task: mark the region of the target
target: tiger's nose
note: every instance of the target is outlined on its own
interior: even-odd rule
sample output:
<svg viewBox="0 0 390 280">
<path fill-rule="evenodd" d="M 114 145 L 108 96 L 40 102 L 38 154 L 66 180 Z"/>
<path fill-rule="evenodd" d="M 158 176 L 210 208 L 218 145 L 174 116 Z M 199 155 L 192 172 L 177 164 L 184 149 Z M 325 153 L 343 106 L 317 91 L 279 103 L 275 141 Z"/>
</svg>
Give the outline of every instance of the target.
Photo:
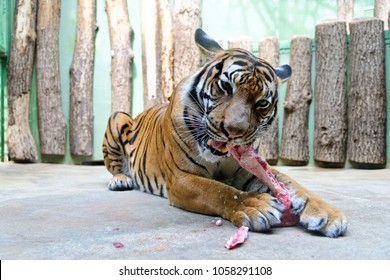
<svg viewBox="0 0 390 280">
<path fill-rule="evenodd" d="M 223 121 L 221 124 L 221 129 L 225 136 L 229 138 L 230 139 L 236 139 L 244 136 L 246 129 L 247 128 L 238 127 L 240 126 L 226 125 Z"/>
</svg>

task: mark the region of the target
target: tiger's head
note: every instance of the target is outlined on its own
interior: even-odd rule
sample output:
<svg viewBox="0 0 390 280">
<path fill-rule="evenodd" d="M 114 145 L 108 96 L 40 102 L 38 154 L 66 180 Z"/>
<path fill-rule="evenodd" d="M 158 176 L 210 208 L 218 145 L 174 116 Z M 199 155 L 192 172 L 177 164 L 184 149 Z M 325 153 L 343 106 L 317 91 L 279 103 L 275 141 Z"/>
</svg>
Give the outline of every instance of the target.
<svg viewBox="0 0 390 280">
<path fill-rule="evenodd" d="M 252 144 L 259 136 L 263 132 L 267 130 L 277 115 L 278 91 L 279 85 L 291 76 L 291 68 L 287 65 L 274 68 L 266 61 L 255 56 L 250 52 L 240 48 L 226 50 L 222 49 L 218 43 L 212 39 L 202 30 L 198 29 L 195 34 L 195 40 L 201 51 L 210 58 L 199 70 L 180 85 L 180 99 L 183 106 L 183 113 L 185 125 L 191 135 L 187 138 L 195 141 L 201 156 L 206 160 L 214 162 L 228 155 L 227 143 L 246 144 Z"/>
</svg>

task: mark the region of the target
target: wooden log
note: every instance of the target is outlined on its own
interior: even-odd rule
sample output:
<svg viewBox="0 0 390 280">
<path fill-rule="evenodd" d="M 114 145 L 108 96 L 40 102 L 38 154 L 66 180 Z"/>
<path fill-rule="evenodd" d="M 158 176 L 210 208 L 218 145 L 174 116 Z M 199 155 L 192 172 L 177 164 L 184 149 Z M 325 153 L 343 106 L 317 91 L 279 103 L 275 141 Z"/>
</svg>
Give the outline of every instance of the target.
<svg viewBox="0 0 390 280">
<path fill-rule="evenodd" d="M 93 98 L 92 94 L 93 88 L 93 75 L 94 57 L 95 37 L 97 28 L 96 19 L 96 0 L 78 0 L 77 28 L 75 48 L 73 59 L 70 69 L 70 149 L 72 155 L 85 156 L 91 156 L 93 148 Z"/>
<path fill-rule="evenodd" d="M 346 156 L 347 120 L 346 85 L 347 69 L 347 47 L 346 38 L 347 34 L 345 21 L 328 21 L 316 25 L 315 37 L 316 43 L 316 62 L 315 101 L 314 106 L 315 110 L 314 153 L 314 160 L 319 166 L 326 167 L 344 167 Z"/>
<path fill-rule="evenodd" d="M 354 21 L 350 23 L 350 89 L 348 97 L 348 158 L 352 166 L 358 168 L 384 168 L 386 165 L 386 102 L 384 50 L 383 21 L 375 18 L 365 18 Z"/>
<path fill-rule="evenodd" d="M 374 16 L 377 18 L 381 19 L 384 23 L 384 29 L 387 30 L 389 29 L 388 19 L 388 15 L 390 10 L 390 1 L 388 0 L 375 0 L 374 3 Z"/>
<path fill-rule="evenodd" d="M 111 93 L 112 97 L 111 108 L 111 112 L 120 111 L 125 112 L 131 115 L 132 109 L 132 66 L 134 55 L 131 47 L 132 33 L 132 28 L 130 24 L 126 0 L 106 0 L 106 9 L 108 18 L 111 50 Z"/>
<path fill-rule="evenodd" d="M 172 17 L 170 9 L 170 5 L 168 0 L 158 0 L 158 12 L 159 16 L 158 27 L 158 31 L 160 46 L 160 59 L 161 63 L 160 67 L 161 71 L 161 94 L 162 102 L 166 103 L 173 92 L 174 88 L 174 49 L 173 32 Z"/>
<path fill-rule="evenodd" d="M 8 69 L 8 142 L 9 159 L 13 161 L 22 162 L 35 162 L 38 158 L 36 146 L 29 127 L 29 105 L 30 91 L 36 36 L 36 28 L 37 0 L 24 1 L 18 0 L 16 4 L 14 20 L 14 27 L 12 37 L 10 57 Z"/>
<path fill-rule="evenodd" d="M 292 69 L 292 75 L 288 83 L 287 88 L 285 101 L 283 105 L 284 109 L 284 116 L 283 125 L 280 157 L 286 165 L 306 165 L 309 161 L 308 138 L 308 121 L 309 103 L 312 97 L 311 88 L 311 38 L 304 36 L 296 36 L 291 40 L 290 61 L 290 65 Z"/>
<path fill-rule="evenodd" d="M 234 48 L 241 48 L 252 52 L 252 41 L 251 37 L 244 36 L 240 38 L 233 38 L 228 40 L 228 47 L 229 49 Z"/>
<path fill-rule="evenodd" d="M 141 3 L 142 38 L 142 66 L 143 80 L 144 102 L 144 109 L 147 109 L 161 103 L 162 96 L 161 89 L 161 74 L 159 70 L 161 65 L 159 57 L 160 52 L 159 48 L 161 44 L 158 37 L 157 32 L 158 21 L 159 21 L 157 14 L 157 0 L 142 0 Z"/>
<path fill-rule="evenodd" d="M 195 30 L 201 27 L 201 0 L 182 0 L 180 1 L 174 1 L 174 21 L 173 25 L 174 33 L 174 83 L 176 87 L 179 84 L 181 80 L 191 74 L 198 69 L 200 62 L 200 55 L 194 39 Z"/>
<path fill-rule="evenodd" d="M 262 138 L 261 147 L 264 152 L 264 156 L 268 163 L 272 165 L 276 165 L 278 161 L 278 156 L 279 150 L 278 146 L 279 130 L 279 119 L 280 118 L 276 117 L 273 123 L 269 128 Z M 274 67 L 279 66 L 279 42 L 277 37 L 267 37 L 269 38 L 264 38 L 259 41 L 259 57 L 267 61 Z"/>
<path fill-rule="evenodd" d="M 39 3 L 37 23 L 37 54 L 36 52 L 37 88 L 38 122 L 41 154 L 48 155 L 65 155 L 66 147 L 66 126 L 62 106 L 60 79 L 59 52 L 59 35 L 60 13 L 60 0 L 40 0 Z"/>
<path fill-rule="evenodd" d="M 354 0 L 338 0 L 338 12 L 337 19 L 341 21 L 346 21 L 347 23 L 347 32 L 349 35 L 349 30 L 348 23 L 353 19 L 354 15 Z"/>
</svg>

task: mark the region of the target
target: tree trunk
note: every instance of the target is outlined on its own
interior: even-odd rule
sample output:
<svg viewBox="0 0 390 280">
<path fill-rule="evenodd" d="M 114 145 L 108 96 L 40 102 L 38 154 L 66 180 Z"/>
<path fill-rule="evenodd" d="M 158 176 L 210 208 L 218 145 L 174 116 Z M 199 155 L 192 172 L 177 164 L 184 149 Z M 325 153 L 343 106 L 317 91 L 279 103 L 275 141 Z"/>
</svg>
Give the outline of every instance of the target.
<svg viewBox="0 0 390 280">
<path fill-rule="evenodd" d="M 15 9 L 14 26 L 8 73 L 8 133 L 8 141 L 9 159 L 14 161 L 25 162 L 32 162 L 38 160 L 36 146 L 29 127 L 29 105 L 30 91 L 36 34 L 36 26 L 37 0 L 17 0 Z"/>
<path fill-rule="evenodd" d="M 348 157 L 352 166 L 359 168 L 384 168 L 386 165 L 386 101 L 384 51 L 383 21 L 373 18 L 364 18 L 366 19 L 356 20 L 350 23 L 350 90 L 348 98 Z"/>
<path fill-rule="evenodd" d="M 384 29 L 387 30 L 389 29 L 388 20 L 388 16 L 390 9 L 390 1 L 388 0 L 375 0 L 374 12 L 374 16 L 384 21 Z"/>
<path fill-rule="evenodd" d="M 296 36 L 291 40 L 290 63 L 292 70 L 292 75 L 288 83 L 285 102 L 284 103 L 284 115 L 281 150 L 280 158 L 288 165 L 305 165 L 309 162 L 308 139 L 308 121 L 309 103 L 311 99 L 311 38 L 303 36 Z"/>
<path fill-rule="evenodd" d="M 39 3 L 37 25 L 37 59 L 36 63 L 37 71 L 37 96 L 39 132 L 40 140 L 41 154 L 50 155 L 64 155 L 66 150 L 66 126 L 62 106 L 60 80 L 59 53 L 59 35 L 60 13 L 60 0 L 40 0 Z"/>
<path fill-rule="evenodd" d="M 158 16 L 157 9 L 157 0 L 141 0 L 142 36 L 142 66 L 143 80 L 144 102 L 144 109 L 147 109 L 156 105 L 160 104 L 162 99 L 161 86 L 160 60 L 160 52 L 159 48 L 161 43 L 157 35 Z"/>
<path fill-rule="evenodd" d="M 265 158 L 269 164 L 276 165 L 278 160 L 278 155 L 279 151 L 278 147 L 279 129 L 279 119 L 280 118 L 276 117 L 273 123 L 269 128 L 262 140 L 261 145 Z M 279 43 L 277 37 L 268 37 L 260 40 L 259 45 L 259 57 L 267 61 L 274 67 L 279 66 Z"/>
<path fill-rule="evenodd" d="M 347 53 L 346 34 L 346 25 L 345 21 L 333 21 L 321 23 L 316 26 L 316 62 L 315 103 L 315 119 L 314 154 L 314 159 L 319 166 L 326 167 L 343 167 L 345 163 L 346 155 L 347 123 L 346 82 Z"/>
<path fill-rule="evenodd" d="M 174 88 L 174 47 L 173 34 L 172 17 L 168 0 L 158 0 L 159 22 L 158 28 L 159 34 L 159 40 L 161 44 L 160 48 L 161 52 L 161 80 L 162 102 L 166 103 L 173 92 Z"/>
<path fill-rule="evenodd" d="M 199 51 L 194 39 L 196 29 L 201 27 L 201 0 L 182 0 L 180 1 L 175 1 L 174 12 L 174 83 L 176 87 L 180 83 L 182 79 L 193 73 L 198 69 L 200 60 Z"/>
<path fill-rule="evenodd" d="M 131 115 L 132 111 L 132 64 L 134 56 L 131 46 L 132 30 L 128 16 L 127 1 L 125 0 L 106 0 L 106 9 L 108 17 L 111 49 L 111 85 L 112 103 L 111 110 L 112 112 L 119 111 L 125 112 Z"/>
<path fill-rule="evenodd" d="M 70 70 L 70 147 L 72 155 L 87 156 L 91 156 L 93 148 L 93 98 L 92 94 L 93 90 L 93 75 L 95 44 L 95 37 L 97 28 L 96 21 L 96 0 L 78 0 L 77 30 L 75 48 L 72 64 Z"/>
</svg>

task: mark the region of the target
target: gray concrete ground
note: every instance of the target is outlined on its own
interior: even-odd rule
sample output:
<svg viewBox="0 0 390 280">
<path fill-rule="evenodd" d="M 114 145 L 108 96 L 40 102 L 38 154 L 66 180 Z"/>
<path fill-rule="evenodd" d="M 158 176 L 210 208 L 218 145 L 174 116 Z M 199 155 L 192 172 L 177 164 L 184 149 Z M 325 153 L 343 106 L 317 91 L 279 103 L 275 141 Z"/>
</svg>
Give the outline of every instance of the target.
<svg viewBox="0 0 390 280">
<path fill-rule="evenodd" d="M 270 233 L 264 234 L 250 232 L 246 244 L 233 250 L 224 249 L 224 244 L 237 229 L 225 220 L 220 228 L 212 223 L 212 217 L 188 212 L 169 206 L 168 200 L 137 191 L 115 192 L 107 190 L 106 185 L 111 175 L 101 166 L 81 166 L 46 164 L 24 164 L 0 163 L 0 259 L 216 259 L 297 259 L 301 260 L 320 259 L 390 259 L 390 170 L 324 169 L 313 167 L 283 167 L 279 168 L 334 205 L 344 210 L 349 220 L 349 229 L 345 236 L 333 239 L 311 234 L 298 227 L 276 228 Z M 121 242 L 124 248 L 115 248 L 113 242 Z"/>
</svg>

